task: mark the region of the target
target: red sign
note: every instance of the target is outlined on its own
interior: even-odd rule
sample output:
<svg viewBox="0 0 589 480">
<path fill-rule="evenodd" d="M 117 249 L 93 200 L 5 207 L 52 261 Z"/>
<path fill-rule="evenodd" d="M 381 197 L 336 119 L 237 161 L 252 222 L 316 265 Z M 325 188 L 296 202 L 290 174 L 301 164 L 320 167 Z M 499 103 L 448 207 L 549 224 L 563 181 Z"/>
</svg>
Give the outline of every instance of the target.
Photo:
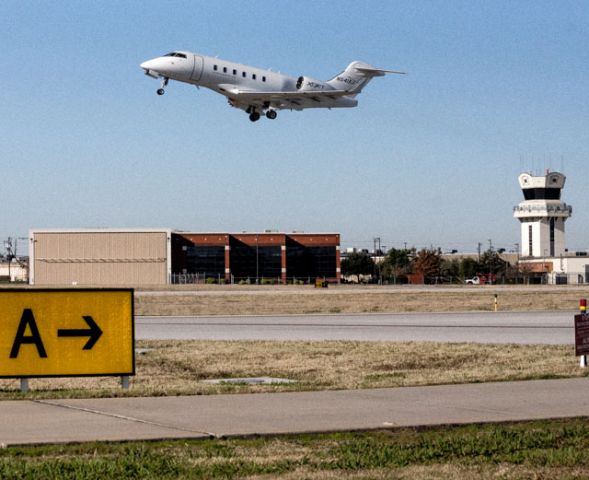
<svg viewBox="0 0 589 480">
<path fill-rule="evenodd" d="M 583 314 L 579 314 L 574 316 L 575 322 L 575 352 L 576 356 L 580 356 L 584 355 L 589 354 L 589 314 L 585 313 Z"/>
</svg>

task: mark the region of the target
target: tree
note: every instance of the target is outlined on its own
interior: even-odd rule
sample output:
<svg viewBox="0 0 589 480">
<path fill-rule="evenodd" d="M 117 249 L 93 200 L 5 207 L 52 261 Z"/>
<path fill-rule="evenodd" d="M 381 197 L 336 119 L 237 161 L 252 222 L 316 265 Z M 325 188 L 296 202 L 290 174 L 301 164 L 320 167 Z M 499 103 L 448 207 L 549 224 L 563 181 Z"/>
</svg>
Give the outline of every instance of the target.
<svg viewBox="0 0 589 480">
<path fill-rule="evenodd" d="M 375 263 L 368 253 L 362 252 L 355 252 L 348 255 L 349 256 L 341 261 L 341 271 L 344 276 L 353 275 L 357 275 L 357 281 L 360 282 L 360 275 L 371 275 L 374 273 Z"/>
<path fill-rule="evenodd" d="M 426 249 L 424 248 L 417 253 L 413 261 L 413 268 L 416 273 L 422 274 L 424 278 L 440 276 L 442 263 L 441 251 L 438 249 Z"/>
<path fill-rule="evenodd" d="M 384 278 L 391 279 L 396 283 L 397 278 L 407 275 L 409 272 L 411 264 L 411 255 L 412 251 L 407 249 L 399 249 L 392 248 L 388 252 L 381 265 L 381 271 Z"/>
<path fill-rule="evenodd" d="M 460 261 L 459 268 L 459 275 L 463 280 L 467 278 L 471 278 L 477 274 L 480 270 L 479 263 L 474 259 L 469 257 L 465 257 Z"/>
<path fill-rule="evenodd" d="M 482 254 L 479 264 L 480 273 L 489 273 L 493 274 L 504 273 L 506 270 L 506 262 L 500 257 L 499 253 L 491 249 L 489 249 Z"/>
<path fill-rule="evenodd" d="M 460 263 L 461 263 L 458 259 L 454 259 L 450 260 L 443 259 L 441 267 L 441 273 L 443 277 L 446 277 L 446 280 L 453 281 L 460 276 Z"/>
</svg>

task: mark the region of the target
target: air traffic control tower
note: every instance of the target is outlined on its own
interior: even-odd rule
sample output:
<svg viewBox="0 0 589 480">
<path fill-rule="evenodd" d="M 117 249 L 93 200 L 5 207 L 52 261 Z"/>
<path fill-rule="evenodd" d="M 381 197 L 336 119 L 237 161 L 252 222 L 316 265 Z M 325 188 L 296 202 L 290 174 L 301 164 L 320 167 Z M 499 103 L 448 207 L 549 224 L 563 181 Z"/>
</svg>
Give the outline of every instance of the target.
<svg viewBox="0 0 589 480">
<path fill-rule="evenodd" d="M 526 173 L 520 174 L 518 178 L 524 197 L 524 201 L 514 208 L 514 215 L 521 223 L 521 257 L 557 257 L 565 255 L 565 222 L 572 213 L 572 207 L 561 201 L 561 191 L 564 186 L 566 178 L 561 172 L 548 172 L 543 176 L 536 176 Z"/>
</svg>

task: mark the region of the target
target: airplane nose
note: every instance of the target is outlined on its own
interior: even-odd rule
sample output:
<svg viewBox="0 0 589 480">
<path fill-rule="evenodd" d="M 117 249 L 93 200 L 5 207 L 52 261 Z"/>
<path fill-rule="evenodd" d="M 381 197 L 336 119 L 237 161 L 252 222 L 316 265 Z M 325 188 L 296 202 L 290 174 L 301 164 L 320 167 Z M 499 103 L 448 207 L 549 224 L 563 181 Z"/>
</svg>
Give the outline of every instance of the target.
<svg viewBox="0 0 589 480">
<path fill-rule="evenodd" d="M 140 64 L 140 68 L 147 70 L 149 70 L 153 63 L 153 62 L 151 59 Z"/>
</svg>

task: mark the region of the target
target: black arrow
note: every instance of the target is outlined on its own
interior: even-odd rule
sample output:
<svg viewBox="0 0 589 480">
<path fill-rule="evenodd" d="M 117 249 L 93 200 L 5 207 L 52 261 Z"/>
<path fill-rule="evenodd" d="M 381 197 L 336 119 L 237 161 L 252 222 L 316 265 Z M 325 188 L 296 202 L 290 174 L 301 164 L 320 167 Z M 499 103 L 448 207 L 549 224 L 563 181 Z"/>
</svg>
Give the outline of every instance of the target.
<svg viewBox="0 0 589 480">
<path fill-rule="evenodd" d="M 58 329 L 57 333 L 58 337 L 81 337 L 88 336 L 89 338 L 87 342 L 83 348 L 85 350 L 90 350 L 99 339 L 103 332 L 96 323 L 91 316 L 83 316 L 83 318 L 87 324 L 91 328 L 87 329 Z"/>
</svg>

